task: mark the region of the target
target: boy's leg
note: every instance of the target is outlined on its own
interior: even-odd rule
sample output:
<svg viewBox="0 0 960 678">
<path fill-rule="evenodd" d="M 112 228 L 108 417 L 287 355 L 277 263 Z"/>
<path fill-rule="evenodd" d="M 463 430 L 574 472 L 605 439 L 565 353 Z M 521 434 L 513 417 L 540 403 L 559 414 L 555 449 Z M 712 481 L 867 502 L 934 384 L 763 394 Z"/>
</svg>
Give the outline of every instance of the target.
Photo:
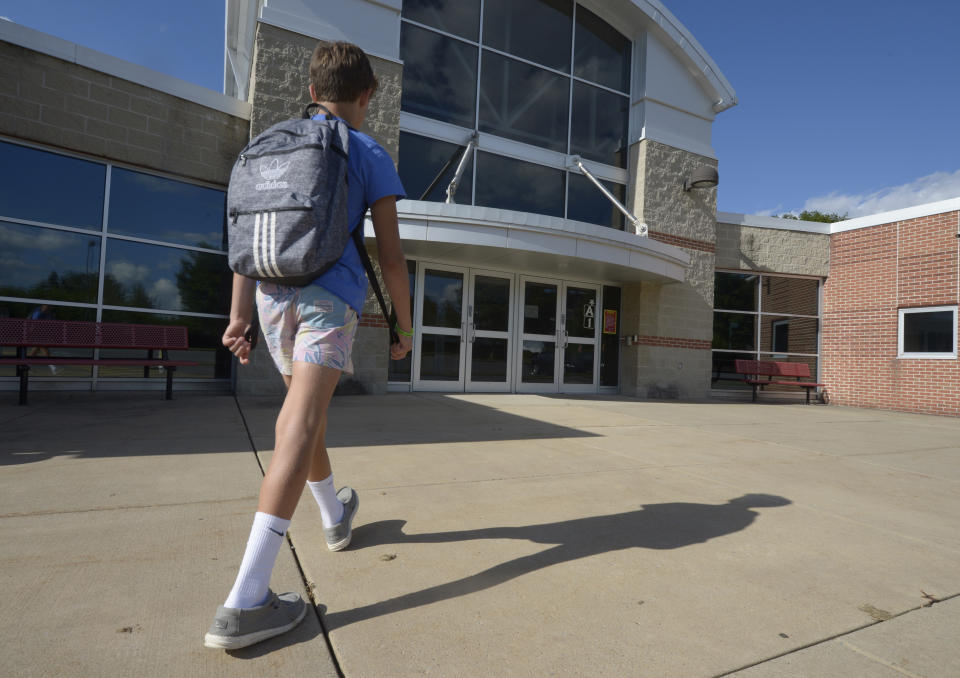
<svg viewBox="0 0 960 678">
<path fill-rule="evenodd" d="M 269 582 L 274 564 L 313 461 L 314 455 L 325 427 L 326 412 L 339 377 L 339 370 L 308 363 L 294 362 L 292 378 L 286 379 L 288 392 L 278 417 L 275 450 L 261 486 L 258 509 L 236 581 L 225 603 L 219 610 L 205 639 L 206 646 L 228 649 L 236 649 L 290 629 L 302 620 L 307 606 L 296 594 L 285 594 L 279 598 L 269 590 Z"/>
<path fill-rule="evenodd" d="M 340 370 L 305 362 L 294 362 L 289 388 L 277 421 L 275 450 L 261 487 L 258 511 L 287 519 L 291 518 L 317 456 L 318 449 L 322 449 L 322 460 L 318 467 L 326 470 L 325 478 L 331 474 L 323 439 L 328 408 L 340 375 Z"/>
</svg>

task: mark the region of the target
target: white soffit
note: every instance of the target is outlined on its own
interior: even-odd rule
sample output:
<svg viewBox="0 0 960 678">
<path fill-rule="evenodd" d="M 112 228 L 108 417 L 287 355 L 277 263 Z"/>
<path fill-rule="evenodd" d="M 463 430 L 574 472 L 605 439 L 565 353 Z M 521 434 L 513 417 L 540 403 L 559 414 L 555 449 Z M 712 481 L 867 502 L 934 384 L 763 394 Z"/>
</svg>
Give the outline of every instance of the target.
<svg viewBox="0 0 960 678">
<path fill-rule="evenodd" d="M 494 270 L 515 270 L 562 277 L 623 282 L 645 280 L 682 281 L 691 257 L 681 249 L 652 239 L 597 225 L 535 214 L 490 208 L 421 201 L 403 200 L 397 203 L 401 234 L 405 251 L 410 255 Z M 368 220 L 365 235 L 373 237 L 372 225 Z"/>
<path fill-rule="evenodd" d="M 250 103 L 237 100 L 205 87 L 111 56 L 9 21 L 0 21 L 0 40 L 4 41 L 137 84 L 246 120 L 250 118 Z"/>
<path fill-rule="evenodd" d="M 732 86 L 706 51 L 676 17 L 673 16 L 659 0 L 629 0 L 637 7 L 644 12 L 662 33 L 669 37 L 671 43 L 682 53 L 689 65 L 691 73 L 699 80 L 713 100 L 713 110 L 718 113 L 737 105 L 738 101 Z"/>
</svg>

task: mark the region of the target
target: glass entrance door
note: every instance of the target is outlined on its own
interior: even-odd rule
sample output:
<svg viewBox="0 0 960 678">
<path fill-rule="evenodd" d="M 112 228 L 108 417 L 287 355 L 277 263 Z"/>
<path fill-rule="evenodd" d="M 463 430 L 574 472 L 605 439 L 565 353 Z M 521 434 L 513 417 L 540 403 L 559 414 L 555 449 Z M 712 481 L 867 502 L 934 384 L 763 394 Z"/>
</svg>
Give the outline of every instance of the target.
<svg viewBox="0 0 960 678">
<path fill-rule="evenodd" d="M 597 388 L 597 309 L 599 298 L 599 286 L 566 283 L 523 277 L 521 283 L 519 318 L 521 347 L 519 352 L 517 392 L 595 392 Z"/>
<path fill-rule="evenodd" d="M 599 302 L 599 287 L 589 285 L 564 283 L 563 306 L 561 317 L 562 383 L 560 388 L 561 392 L 596 392 L 597 388 L 598 359 L 597 342 L 598 327 L 597 318 Z"/>
<path fill-rule="evenodd" d="M 466 269 L 434 265 L 424 265 L 420 270 L 417 289 L 422 290 L 416 323 L 418 343 L 414 365 L 414 387 L 419 390 L 448 391 L 464 391 L 465 328 L 466 310 L 464 294 L 466 275 Z"/>
<path fill-rule="evenodd" d="M 558 320 L 560 316 L 560 282 L 521 277 L 520 301 L 518 308 L 520 350 L 517 359 L 518 369 L 517 392 L 558 392 L 557 348 L 559 343 Z"/>
<path fill-rule="evenodd" d="M 511 313 L 513 293 L 513 276 L 489 272 L 470 271 L 470 291 L 467 315 L 466 390 L 472 392 L 489 391 L 509 392 L 511 385 Z"/>
</svg>

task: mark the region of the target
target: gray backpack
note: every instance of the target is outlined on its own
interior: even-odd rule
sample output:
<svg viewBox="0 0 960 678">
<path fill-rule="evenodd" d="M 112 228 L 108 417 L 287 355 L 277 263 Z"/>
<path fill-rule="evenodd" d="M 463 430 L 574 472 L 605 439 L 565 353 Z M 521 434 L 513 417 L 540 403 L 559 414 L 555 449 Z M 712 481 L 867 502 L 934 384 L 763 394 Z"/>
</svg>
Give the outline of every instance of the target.
<svg viewBox="0 0 960 678">
<path fill-rule="evenodd" d="M 339 259 L 351 237 L 347 206 L 348 195 L 347 178 L 349 143 L 348 127 L 345 121 L 332 117 L 326 120 L 298 119 L 276 124 L 253 139 L 241 152 L 232 170 L 227 195 L 229 266 L 234 272 L 250 278 L 287 285 L 305 286 L 328 269 Z"/>
</svg>

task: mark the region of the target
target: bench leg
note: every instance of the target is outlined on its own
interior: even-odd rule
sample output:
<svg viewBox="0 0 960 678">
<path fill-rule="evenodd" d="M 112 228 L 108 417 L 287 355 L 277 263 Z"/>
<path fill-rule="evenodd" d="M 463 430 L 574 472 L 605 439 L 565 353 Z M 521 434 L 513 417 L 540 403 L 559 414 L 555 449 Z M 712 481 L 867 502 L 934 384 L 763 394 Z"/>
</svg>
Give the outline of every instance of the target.
<svg viewBox="0 0 960 678">
<path fill-rule="evenodd" d="M 27 405 L 28 376 L 29 374 L 29 365 L 21 365 L 17 367 L 17 373 L 20 378 L 19 391 L 19 405 Z"/>
<path fill-rule="evenodd" d="M 173 373 L 176 368 L 174 367 L 166 367 L 166 393 L 165 400 L 172 400 L 172 383 Z"/>
<path fill-rule="evenodd" d="M 752 402 L 756 402 L 757 400 L 757 395 L 758 385 L 754 384 L 752 384 Z"/>
</svg>

